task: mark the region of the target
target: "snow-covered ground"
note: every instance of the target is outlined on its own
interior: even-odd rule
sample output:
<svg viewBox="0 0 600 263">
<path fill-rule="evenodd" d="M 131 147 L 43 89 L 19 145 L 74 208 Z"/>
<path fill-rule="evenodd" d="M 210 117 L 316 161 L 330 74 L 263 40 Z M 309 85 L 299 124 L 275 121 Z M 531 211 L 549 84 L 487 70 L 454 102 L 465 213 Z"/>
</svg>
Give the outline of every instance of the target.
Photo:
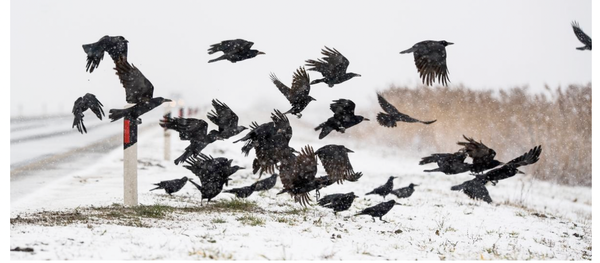
<svg viewBox="0 0 600 263">
<path fill-rule="evenodd" d="M 535 180 L 529 176 L 519 175 L 488 187 L 494 204 L 470 200 L 464 193 L 450 191 L 450 187 L 472 178 L 467 174 L 451 176 L 421 172 L 434 166 L 418 166 L 419 154 L 370 144 L 353 138 L 352 129 L 341 135 L 334 132 L 323 140 L 317 140 L 317 134 L 306 121 L 289 117 L 295 132 L 290 145 L 297 149 L 309 143 L 315 149 L 328 144 L 343 144 L 355 151 L 349 155 L 355 171 L 361 171 L 365 174 L 357 183 L 348 182 L 321 190 L 321 195 L 353 192 L 359 196 L 350 209 L 335 216 L 332 211 L 315 205 L 304 210 L 287 195 L 275 195 L 282 187 L 280 182 L 270 191 L 250 195 L 244 209 L 230 209 L 226 207 L 234 195 L 222 193 L 208 205 L 200 206 L 200 192 L 190 183 L 171 197 L 162 191 L 148 191 L 157 182 L 186 176 L 197 179 L 190 171 L 172 162 L 187 145 L 172 134 L 171 161 L 163 160 L 163 131 L 157 124 L 141 124 L 154 126 L 140 132 L 138 148 L 139 204 L 167 206 L 170 212 L 155 217 L 140 215 L 133 218 L 120 216 L 123 193 L 123 152 L 120 147 L 77 169 L 72 170 L 34 190 L 22 191 L 11 197 L 10 247 L 32 247 L 35 252 L 11 252 L 11 260 L 161 259 L 259 259 L 283 260 L 364 259 L 398 260 L 481 259 L 533 259 L 592 260 L 592 188 L 563 186 Z M 396 199 L 403 205 L 394 207 L 383 219 L 390 223 L 374 222 L 370 216 L 353 216 L 357 211 L 384 201 L 382 197 L 364 194 L 385 182 L 390 175 L 399 176 L 394 182 L 395 188 L 404 187 L 411 183 L 420 184 L 409 199 Z M 233 144 L 237 137 L 224 141 L 218 141 L 204 149 L 205 154 L 234 159 L 233 163 L 250 168 L 254 151 L 246 158 L 240 153 L 241 143 Z M 249 168 L 234 174 L 228 188 L 249 185 L 257 179 Z M 269 121 L 266 114 L 258 123 Z M 534 146 L 523 146 L 523 153 Z M 100 215 L 99 210 L 113 217 Z M 320 167 L 319 175 L 324 175 L 324 170 Z M 378 125 L 373 122 L 363 125 Z M 389 195 L 386 200 L 396 197 Z"/>
</svg>

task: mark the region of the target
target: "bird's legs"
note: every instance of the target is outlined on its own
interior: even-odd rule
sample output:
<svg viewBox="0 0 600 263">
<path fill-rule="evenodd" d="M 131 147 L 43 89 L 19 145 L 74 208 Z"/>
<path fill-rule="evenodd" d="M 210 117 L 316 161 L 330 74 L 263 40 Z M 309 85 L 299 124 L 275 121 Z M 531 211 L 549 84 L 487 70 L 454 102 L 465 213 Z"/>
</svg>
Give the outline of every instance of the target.
<svg viewBox="0 0 600 263">
<path fill-rule="evenodd" d="M 383 220 L 382 217 L 379 217 L 380 221 L 383 221 L 384 223 L 388 223 L 388 221 Z"/>
<path fill-rule="evenodd" d="M 372 218 L 374 223 L 375 222 L 376 222 L 373 216 Z"/>
</svg>

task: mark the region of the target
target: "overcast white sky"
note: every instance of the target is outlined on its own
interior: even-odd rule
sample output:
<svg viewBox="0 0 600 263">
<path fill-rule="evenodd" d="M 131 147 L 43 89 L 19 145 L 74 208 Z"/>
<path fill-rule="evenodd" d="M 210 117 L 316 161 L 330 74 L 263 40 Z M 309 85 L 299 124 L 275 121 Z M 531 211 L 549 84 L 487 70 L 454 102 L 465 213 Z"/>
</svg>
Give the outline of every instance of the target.
<svg viewBox="0 0 600 263">
<path fill-rule="evenodd" d="M 113 71 L 114 64 L 108 54 L 92 74 L 85 71 L 86 55 L 80 45 L 95 42 L 105 35 L 121 35 L 129 40 L 128 60 L 139 68 L 155 87 L 154 96 L 171 97 L 175 92 L 184 95 L 187 105 L 203 105 L 215 97 L 239 109 L 258 106 L 287 110 L 290 106 L 269 79 L 269 73 L 274 72 L 285 84 L 290 85 L 293 72 L 307 60 L 321 57 L 320 50 L 326 45 L 337 49 L 350 60 L 349 71 L 363 75 L 330 89 L 324 84 L 312 85 L 313 97 L 317 98 L 316 107 L 326 108 L 333 98 L 350 98 L 360 105 L 376 103 L 375 91 L 387 88 L 390 84 L 414 86 L 421 83 L 411 54 L 400 56 L 399 52 L 422 40 L 446 40 L 456 44 L 447 48 L 451 86 L 462 84 L 471 88 L 494 89 L 528 85 L 532 91 L 541 91 L 545 83 L 553 87 L 588 83 L 592 80 L 591 52 L 575 50 L 581 45 L 573 33 L 570 21 L 577 20 L 584 31 L 593 38 L 591 0 L 487 1 L 466 0 L 435 1 L 187 1 L 61 1 L 22 0 L 10 2 L 10 107 L 11 115 L 69 114 L 76 97 L 93 92 L 108 109 L 125 105 L 124 91 Z M 208 60 L 219 56 L 206 54 L 210 45 L 226 39 L 244 38 L 255 43 L 253 48 L 263 51 L 266 55 L 233 64 L 226 60 L 208 64 Z M 320 73 L 310 71 L 311 79 L 320 78 Z"/>
</svg>

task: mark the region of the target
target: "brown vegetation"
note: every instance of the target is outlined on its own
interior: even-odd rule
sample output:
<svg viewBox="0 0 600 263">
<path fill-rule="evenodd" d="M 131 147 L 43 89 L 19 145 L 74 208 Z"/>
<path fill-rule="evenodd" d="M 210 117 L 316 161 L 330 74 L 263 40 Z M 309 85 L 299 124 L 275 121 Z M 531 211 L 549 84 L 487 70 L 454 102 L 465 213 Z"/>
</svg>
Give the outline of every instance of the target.
<svg viewBox="0 0 600 263">
<path fill-rule="evenodd" d="M 370 133 L 363 138 L 373 138 L 377 143 L 418 150 L 415 154 L 427 155 L 438 152 L 453 152 L 460 149 L 456 142 L 463 139 L 462 134 L 480 141 L 498 152 L 497 159 L 506 162 L 522 154 L 537 145 L 542 145 L 543 151 L 539 162 L 521 170 L 540 179 L 555 181 L 562 184 L 591 186 L 591 179 L 592 103 L 591 84 L 584 86 L 572 85 L 565 89 L 558 88 L 554 90 L 546 87 L 546 94 L 533 94 L 525 88 L 513 88 L 509 90 L 493 91 L 477 91 L 462 87 L 421 87 L 417 88 L 393 87 L 383 92 L 383 96 L 401 112 L 421 120 L 437 119 L 436 123 L 429 125 L 414 123 L 399 123 L 398 127 L 390 128 L 357 125 L 360 133 Z"/>
</svg>

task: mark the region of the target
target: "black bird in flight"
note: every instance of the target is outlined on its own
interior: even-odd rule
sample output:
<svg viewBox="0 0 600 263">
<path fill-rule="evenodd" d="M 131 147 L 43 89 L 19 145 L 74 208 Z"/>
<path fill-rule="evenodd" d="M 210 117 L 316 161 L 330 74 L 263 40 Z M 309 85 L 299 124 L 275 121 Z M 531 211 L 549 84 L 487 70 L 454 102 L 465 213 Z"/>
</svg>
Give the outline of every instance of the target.
<svg viewBox="0 0 600 263">
<path fill-rule="evenodd" d="M 325 46 L 321 53 L 325 56 L 321 59 L 315 60 L 310 59 L 306 61 L 306 66 L 313 67 L 308 69 L 312 71 L 317 71 L 321 73 L 324 78 L 314 80 L 309 84 L 316 84 L 321 82 L 325 82 L 331 89 L 335 84 L 339 84 L 357 76 L 360 77 L 361 75 L 354 73 L 349 72 L 349 73 L 346 72 L 349 65 L 349 60 L 345 57 L 338 51 L 334 48 L 333 50 Z"/>
<path fill-rule="evenodd" d="M 239 118 L 227 105 L 223 103 L 218 100 L 213 99 L 212 104 L 215 110 L 211 110 L 207 115 L 208 119 L 220 128 L 215 133 L 215 138 L 222 140 L 227 139 L 238 134 L 248 128 L 242 126 L 238 126 L 238 122 Z"/>
<path fill-rule="evenodd" d="M 492 184 L 496 184 L 498 180 L 509 178 L 519 173 L 524 173 L 518 170 L 518 167 L 536 163 L 539 159 L 542 150 L 541 145 L 535 147 L 524 154 L 512 160 L 499 168 L 494 169 L 484 174 L 478 175 L 473 179 L 456 186 L 452 186 L 450 190 L 457 191 L 462 191 L 472 199 L 480 199 L 488 203 L 493 202 L 488 191 L 485 186 L 488 182 L 492 182 Z"/>
<path fill-rule="evenodd" d="M 291 188 L 285 188 L 276 194 L 278 195 L 284 193 L 288 193 L 294 198 L 295 202 L 300 202 L 301 205 L 306 207 L 311 199 L 307 196 L 309 192 L 315 190 L 316 192 L 316 199 L 319 200 L 320 193 L 320 189 L 324 188 L 331 185 L 336 182 L 327 175 L 324 176 L 316 177 L 315 179 L 310 181 L 306 183 L 299 184 L 298 186 Z"/>
<path fill-rule="evenodd" d="M 420 165 L 436 162 L 438 166 L 438 168 L 430 170 L 424 170 L 424 172 L 442 172 L 448 175 L 452 174 L 456 174 L 466 172 L 471 170 L 473 164 L 466 163 L 463 161 L 467 158 L 467 154 L 463 148 L 457 152 L 453 153 L 438 153 L 425 157 L 423 157 L 419 164 Z"/>
<path fill-rule="evenodd" d="M 318 200 L 319 205 L 324 207 L 333 209 L 335 215 L 336 213 L 343 211 L 348 210 L 351 206 L 355 198 L 359 197 L 355 195 L 354 192 L 344 194 L 333 194 L 327 195 Z"/>
<path fill-rule="evenodd" d="M 411 196 L 414 192 L 415 191 L 414 188 L 415 186 L 419 186 L 412 183 L 410 183 L 409 186 L 392 190 L 390 193 L 394 195 L 398 198 L 407 198 Z"/>
<path fill-rule="evenodd" d="M 222 157 L 214 158 L 211 156 L 207 156 L 203 154 L 199 154 L 197 158 L 192 156 L 186 160 L 187 165 L 183 166 L 188 169 L 197 176 L 200 178 L 201 186 L 190 180 L 200 191 L 202 195 L 202 199 L 207 199 L 208 202 L 222 191 L 223 185 L 227 185 L 230 178 L 228 178 L 240 169 L 245 169 L 236 165 L 234 166 L 230 166 L 233 160 Z"/>
<path fill-rule="evenodd" d="M 321 129 L 321 131 L 319 135 L 319 139 L 323 139 L 325 137 L 333 130 L 344 133 L 346 129 L 358 124 L 364 120 L 369 121 L 370 120 L 362 116 L 354 114 L 355 107 L 355 103 L 350 100 L 344 99 L 337 99 L 339 100 L 334 100 L 332 104 L 330 104 L 330 108 L 334 115 L 334 116 L 329 118 L 326 122 L 322 123 L 315 128 L 315 132 Z"/>
<path fill-rule="evenodd" d="M 238 188 L 235 188 L 222 191 L 225 193 L 229 193 L 233 194 L 238 198 L 246 198 L 250 196 L 255 190 L 255 186 L 253 183 L 252 185 Z"/>
<path fill-rule="evenodd" d="M 180 179 L 176 179 L 172 180 L 162 181 L 154 185 L 159 186 L 155 188 L 150 190 L 151 191 L 159 189 L 164 189 L 166 193 L 170 195 L 173 193 L 177 192 L 182 189 L 185 185 L 189 179 L 185 176 Z"/>
<path fill-rule="evenodd" d="M 494 159 L 497 153 L 493 149 L 489 148 L 481 142 L 478 142 L 471 138 L 469 138 L 464 135 L 463 136 L 468 142 L 458 142 L 457 144 L 464 147 L 464 151 L 472 158 L 472 163 L 470 171 L 476 173 L 481 173 L 486 170 L 491 169 L 504 163 Z"/>
<path fill-rule="evenodd" d="M 356 173 L 354 172 L 347 153 L 353 153 L 353 151 L 349 149 L 342 145 L 336 145 L 330 144 L 320 148 L 315 152 L 321 161 L 323 166 L 327 173 L 331 178 L 333 180 L 340 183 L 344 180 L 355 181 L 362 176 L 362 173 Z"/>
<path fill-rule="evenodd" d="M 72 111 L 74 118 L 72 128 L 76 126 L 79 132 L 83 134 L 84 132 L 87 133 L 86 127 L 83 122 L 83 118 L 84 116 L 83 112 L 89 109 L 101 120 L 104 115 L 104 112 L 102 108 L 102 104 L 94 95 L 90 93 L 86 93 L 83 97 L 79 97 L 74 103 Z"/>
<path fill-rule="evenodd" d="M 270 77 L 272 82 L 274 83 L 279 90 L 286 98 L 292 106 L 292 108 L 283 114 L 291 113 L 295 115 L 300 119 L 302 115 L 301 113 L 307 106 L 311 101 L 317 101 L 309 95 L 310 89 L 310 78 L 303 67 L 301 67 L 294 73 L 293 78 L 292 87 L 290 88 L 285 85 L 277 78 L 275 74 L 271 73 Z"/>
<path fill-rule="evenodd" d="M 592 41 L 590 37 L 582 31 L 579 25 L 576 21 L 572 21 L 572 27 L 576 36 L 577 36 L 578 40 L 584 44 L 584 46 L 582 47 L 578 47 L 575 49 L 580 50 L 592 50 Z"/>
<path fill-rule="evenodd" d="M 418 122 L 425 124 L 430 124 L 436 122 L 436 120 L 430 121 L 420 121 L 400 112 L 391 104 L 379 93 L 377 93 L 379 103 L 382 108 L 386 113 L 380 112 L 377 116 L 377 120 L 380 125 L 386 127 L 396 127 L 396 122 L 400 121 L 407 122 L 411 123 Z"/>
<path fill-rule="evenodd" d="M 208 54 L 212 54 L 217 52 L 221 50 L 224 54 L 217 58 L 207 61 L 210 63 L 217 61 L 226 59 L 233 63 L 255 57 L 260 54 L 264 54 L 266 53 L 257 50 L 253 50 L 249 49 L 255 44 L 252 42 L 241 39 L 236 39 L 234 40 L 226 40 L 216 44 L 211 45 L 211 46 L 208 50 Z"/>
<path fill-rule="evenodd" d="M 382 185 L 374 189 L 370 192 L 369 192 L 364 195 L 376 194 L 382 196 L 385 200 L 385 196 L 389 194 L 392 191 L 393 187 L 393 180 L 398 177 L 390 176 L 385 184 Z"/>
<path fill-rule="evenodd" d="M 383 202 L 372 207 L 368 207 L 363 210 L 359 213 L 355 214 L 355 216 L 362 215 L 368 215 L 372 216 L 373 221 L 375 222 L 375 217 L 377 217 L 382 221 L 386 223 L 388 222 L 384 220 L 383 221 L 382 216 L 383 216 L 389 212 L 394 206 L 394 205 L 398 205 L 400 204 L 396 204 L 395 200 L 389 200 L 391 201 Z"/>
<path fill-rule="evenodd" d="M 164 118 L 159 121 L 159 125 L 164 128 L 174 130 L 178 132 L 181 140 L 190 140 L 190 145 L 186 147 L 184 153 L 173 162 L 177 165 L 186 160 L 191 156 L 197 156 L 208 145 L 216 140 L 216 131 L 207 132 L 208 124 L 203 120 L 192 118 Z"/>
<path fill-rule="evenodd" d="M 310 199 L 307 192 L 314 190 L 318 190 L 318 186 L 315 183 L 315 176 L 317 172 L 317 157 L 311 146 L 308 145 L 303 148 L 298 156 L 291 154 L 281 160 L 281 164 L 279 168 L 281 181 L 284 189 L 292 196 L 295 202 L 299 202 L 302 206 L 308 206 Z"/>
<path fill-rule="evenodd" d="M 454 44 L 444 40 L 440 41 L 434 41 L 428 40 L 417 43 L 410 48 L 399 53 L 402 54 L 413 52 L 415 64 L 422 80 L 424 84 L 431 86 L 436 78 L 439 83 L 446 86 L 449 81 L 448 73 L 449 73 L 445 58 L 447 57 L 445 47 Z"/>
<path fill-rule="evenodd" d="M 157 97 L 151 99 L 148 101 L 138 103 L 133 106 L 129 108 L 123 109 L 109 109 L 109 119 L 113 122 L 129 115 L 131 119 L 136 119 L 147 112 L 159 106 L 165 102 L 171 102 L 172 100 L 161 97 Z"/>
<path fill-rule="evenodd" d="M 270 189 L 274 187 L 277 181 L 278 175 L 279 174 L 275 173 L 271 176 L 265 179 L 260 180 L 254 183 L 253 182 L 254 190 L 255 191 L 265 191 Z"/>
<path fill-rule="evenodd" d="M 105 50 L 111 57 L 115 63 L 122 57 L 126 60 L 127 58 L 127 45 L 128 41 L 124 37 L 120 36 L 112 36 L 105 35 L 98 41 L 94 43 L 82 45 L 84 51 L 87 55 L 87 59 L 86 70 L 92 73 L 94 69 L 98 67 L 100 62 L 103 58 Z"/>
</svg>

